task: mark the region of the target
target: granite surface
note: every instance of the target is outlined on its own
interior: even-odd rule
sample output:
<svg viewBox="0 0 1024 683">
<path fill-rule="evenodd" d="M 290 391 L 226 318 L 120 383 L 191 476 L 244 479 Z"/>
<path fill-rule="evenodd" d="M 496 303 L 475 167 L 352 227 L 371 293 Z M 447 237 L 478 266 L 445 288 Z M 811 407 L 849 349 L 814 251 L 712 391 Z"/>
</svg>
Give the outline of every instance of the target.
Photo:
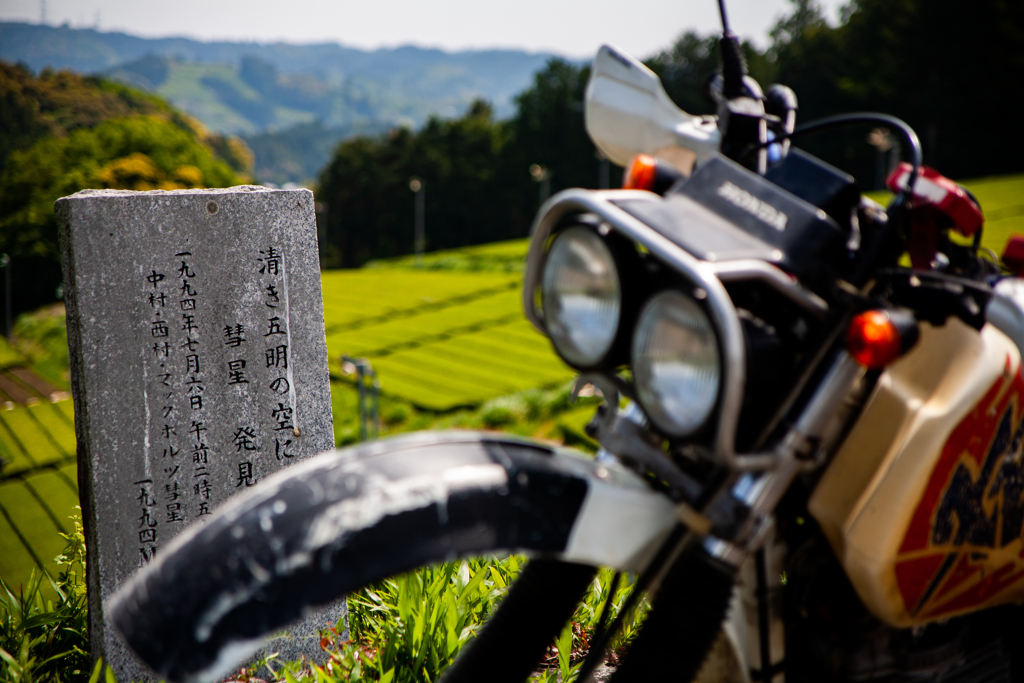
<svg viewBox="0 0 1024 683">
<path fill-rule="evenodd" d="M 88 551 L 87 572 L 93 655 L 105 657 L 121 680 L 146 680 L 151 676 L 104 620 L 104 601 L 187 525 L 199 523 L 222 502 L 279 469 L 334 447 L 330 395 L 313 198 L 309 191 L 242 186 L 228 189 L 138 192 L 116 190 L 84 191 L 57 201 L 78 446 L 79 480 Z M 282 658 L 323 657 L 315 629 L 333 625 L 346 614 L 344 600 L 313 616 L 269 644 Z"/>
</svg>

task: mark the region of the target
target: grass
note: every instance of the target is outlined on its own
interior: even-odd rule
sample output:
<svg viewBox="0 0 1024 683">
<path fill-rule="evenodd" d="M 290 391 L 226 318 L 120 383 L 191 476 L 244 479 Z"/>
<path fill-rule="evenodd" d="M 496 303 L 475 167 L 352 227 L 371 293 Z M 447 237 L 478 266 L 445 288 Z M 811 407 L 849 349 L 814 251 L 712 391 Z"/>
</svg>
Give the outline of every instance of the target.
<svg viewBox="0 0 1024 683">
<path fill-rule="evenodd" d="M 58 567 L 55 580 L 47 573 L 33 574 L 23 587 L 13 589 L 0 577 L 0 683 L 29 683 L 46 681 L 55 683 L 98 680 L 102 667 L 101 661 L 91 668 L 88 654 L 87 603 L 85 580 L 85 548 L 80 517 L 74 517 L 70 533 L 60 534 L 63 552 L 54 560 Z"/>
<path fill-rule="evenodd" d="M 370 262 L 365 267 L 369 269 L 384 268 L 421 268 L 427 270 L 438 270 L 464 272 L 493 272 L 522 273 L 529 241 L 528 239 L 517 239 L 453 250 L 446 250 L 424 255 L 419 262 L 414 255 L 392 259 Z"/>
<path fill-rule="evenodd" d="M 370 355 L 383 385 L 381 408 L 384 435 L 426 428 L 515 428 L 521 433 L 560 440 L 558 415 L 568 409 L 566 400 L 571 372 L 554 356 L 545 340 L 522 321 L 518 301 L 519 274 L 501 271 L 411 270 L 401 264 L 360 271 L 327 271 L 322 276 L 332 375 L 332 398 L 336 444 L 353 444 L 359 436 L 357 396 L 352 379 L 343 374 L 339 361 L 341 354 Z M 0 559 L 0 575 L 14 586 L 24 585 L 33 569 L 53 572 L 53 538 L 78 498 L 72 402 L 51 403 L 41 395 L 37 404 L 0 409 L 0 546 L 7 550 Z M 18 318 L 14 345 L 0 345 L 0 361 L 27 366 L 59 388 L 68 389 L 66 334 L 62 306 L 56 305 Z M 542 409 L 520 410 L 525 419 L 514 424 L 482 416 L 481 405 L 511 392 L 523 394 L 517 400 L 538 403 Z M 466 249 L 475 260 L 479 254 L 514 254 L 526 246 L 521 242 Z M 497 315 L 509 320 L 497 325 L 480 324 Z"/>
<path fill-rule="evenodd" d="M 279 662 L 273 654 L 230 678 L 242 682 L 265 680 L 284 681 L 416 683 L 435 682 L 476 634 L 502 600 L 524 564 L 524 558 L 512 555 L 455 561 L 422 568 L 372 584 L 349 596 L 350 638 L 343 640 L 339 634 L 342 624 L 321 633 L 321 645 L 327 656 L 326 663 L 318 666 L 305 661 Z M 61 534 L 63 553 L 55 559 L 59 569 L 54 580 L 48 573 L 36 574 L 18 591 L 0 579 L 0 683 L 71 682 L 116 683 L 112 671 L 99 662 L 89 667 L 87 632 L 87 606 L 84 571 L 85 549 L 80 517 L 72 516 L 70 533 Z M 613 584 L 613 572 L 602 568 L 594 578 L 568 624 L 547 653 L 532 680 L 547 682 L 575 680 L 606 602 L 612 606 L 605 623 L 619 613 L 633 589 L 633 576 L 620 583 L 610 603 L 606 600 Z M 637 632 L 650 604 L 640 599 L 611 646 L 613 661 Z"/>
<path fill-rule="evenodd" d="M 350 626 L 353 640 L 344 642 L 328 637 L 325 646 L 332 657 L 326 666 L 306 669 L 330 681 L 346 681 L 354 674 L 372 680 L 406 683 L 435 681 L 476 633 L 504 595 L 523 563 L 523 558 L 510 556 L 441 564 L 378 583 L 350 597 Z M 612 584 L 613 572 L 601 569 L 591 583 L 576 611 L 548 652 L 533 680 L 540 681 L 574 681 L 584 658 Z M 649 605 L 641 600 L 635 612 L 625 620 L 625 626 L 612 644 L 613 651 L 621 650 L 634 637 Z M 613 600 L 609 620 L 619 612 L 633 588 L 632 579 L 620 583 Z"/>
<path fill-rule="evenodd" d="M 23 365 L 25 361 L 24 357 L 17 351 L 12 346 L 7 340 L 6 337 L 0 336 L 0 368 L 5 368 L 18 365 Z"/>
<path fill-rule="evenodd" d="M 1024 234 L 1024 175 L 1016 175 L 965 181 L 964 186 L 971 190 L 979 200 L 986 218 L 982 245 L 1000 254 L 1011 234 Z"/>
<path fill-rule="evenodd" d="M 325 272 L 323 280 L 328 352 L 333 369 L 340 370 L 340 358 L 343 354 L 368 357 L 377 372 L 384 395 L 403 399 L 422 409 L 440 411 L 478 405 L 494 397 L 538 386 L 551 386 L 569 379 L 572 372 L 556 357 L 546 339 L 535 332 L 522 318 L 518 276 L 505 273 L 415 269 L 400 261 L 392 267 L 379 266 L 368 270 Z"/>
</svg>

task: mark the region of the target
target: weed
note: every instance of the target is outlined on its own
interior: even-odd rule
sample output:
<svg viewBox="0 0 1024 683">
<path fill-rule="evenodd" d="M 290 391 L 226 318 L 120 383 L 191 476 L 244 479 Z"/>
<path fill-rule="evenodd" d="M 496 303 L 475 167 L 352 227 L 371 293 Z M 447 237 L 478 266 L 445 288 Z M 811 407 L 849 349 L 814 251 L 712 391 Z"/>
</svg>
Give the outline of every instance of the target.
<svg viewBox="0 0 1024 683">
<path fill-rule="evenodd" d="M 275 681 L 309 680 L 318 683 L 373 681 L 381 683 L 424 683 L 437 680 L 484 624 L 518 574 L 524 559 L 515 555 L 456 561 L 422 568 L 373 584 L 348 596 L 351 639 L 342 641 L 339 627 L 322 633 L 321 646 L 330 657 L 323 667 L 303 661 L 281 662 L 273 655 L 239 671 L 232 680 L 260 683 L 263 670 Z M 16 596 L 0 579 L 0 683 L 33 683 L 40 680 L 61 683 L 117 683 L 112 670 L 101 662 L 90 668 L 87 641 L 87 605 L 84 576 L 85 549 L 80 514 L 73 517 L 75 532 L 62 535 L 68 545 L 56 561 L 63 568 L 55 581 L 44 573 L 33 577 Z M 612 583 L 612 570 L 599 570 L 572 618 L 550 649 L 535 680 L 573 682 L 584 659 Z M 611 645 L 617 651 L 632 639 L 648 606 L 643 600 L 625 622 L 624 630 Z M 614 617 L 633 588 L 628 580 L 616 590 L 609 619 Z M 56 602 L 45 595 L 48 586 L 57 597 Z"/>
<path fill-rule="evenodd" d="M 372 585 L 349 596 L 349 620 L 351 640 L 339 643 L 337 629 L 325 633 L 322 644 L 331 654 L 329 662 L 323 667 L 312 667 L 318 678 L 323 676 L 330 680 L 356 680 L 361 678 L 389 683 L 407 683 L 436 680 L 474 634 L 506 591 L 509 583 L 518 572 L 520 559 L 514 557 L 466 560 L 422 568 Z"/>
<path fill-rule="evenodd" d="M 73 516 L 74 532 L 61 535 L 67 543 L 65 550 L 55 561 L 63 568 L 55 580 L 44 572 L 32 575 L 16 594 L 0 578 L 0 683 L 31 683 L 35 681 L 52 681 L 57 683 L 98 680 L 102 668 L 100 663 L 91 670 L 89 666 L 87 631 L 87 603 L 85 583 L 85 549 L 80 512 Z M 113 681 L 111 672 L 106 674 L 107 681 Z M 51 589 L 57 600 L 51 598 L 47 589 Z"/>
<path fill-rule="evenodd" d="M 324 632 L 321 645 L 330 656 L 326 665 L 304 667 L 294 662 L 275 671 L 276 680 L 291 681 L 305 674 L 318 683 L 341 681 L 378 681 L 382 683 L 424 683 L 436 681 L 483 625 L 517 575 L 523 559 L 516 556 L 461 561 L 422 568 L 372 585 L 349 596 L 351 639 L 342 641 L 337 628 Z M 584 658 L 612 583 L 613 571 L 600 569 L 573 616 L 547 654 L 533 681 L 574 681 Z M 639 621 L 647 611 L 647 602 L 641 600 L 611 647 L 620 651 L 635 635 Z M 615 616 L 634 586 L 628 580 L 616 591 L 609 620 Z"/>
</svg>

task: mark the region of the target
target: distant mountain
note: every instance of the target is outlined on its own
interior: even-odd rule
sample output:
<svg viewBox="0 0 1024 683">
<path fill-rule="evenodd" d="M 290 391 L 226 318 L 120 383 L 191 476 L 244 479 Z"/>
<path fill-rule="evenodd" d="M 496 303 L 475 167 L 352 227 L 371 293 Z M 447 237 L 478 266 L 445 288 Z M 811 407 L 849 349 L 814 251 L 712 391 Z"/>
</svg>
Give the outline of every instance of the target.
<svg viewBox="0 0 1024 683">
<path fill-rule="evenodd" d="M 255 160 L 255 176 L 263 183 L 273 183 L 280 186 L 290 182 L 299 183 L 310 183 L 316 179 L 320 171 L 330 160 L 336 146 L 342 139 L 357 134 L 371 135 L 384 132 L 389 127 L 383 124 L 358 126 L 325 127 L 319 120 L 311 123 L 303 123 L 287 129 L 273 132 L 262 132 L 242 137 L 253 153 Z"/>
<path fill-rule="evenodd" d="M 510 50 L 486 50 L 455 52 L 411 47 L 365 51 L 334 44 L 301 45 L 281 43 L 202 42 L 184 38 L 149 39 L 118 33 L 0 21 L 0 59 L 24 63 L 36 71 L 46 67 L 66 68 L 85 73 L 100 73 L 158 93 L 217 132 L 249 135 L 317 122 L 332 130 L 376 129 L 392 125 L 420 125 L 429 115 L 456 116 L 477 97 L 490 101 L 499 117 L 510 114 L 514 95 L 529 85 L 532 75 L 554 55 Z"/>
</svg>

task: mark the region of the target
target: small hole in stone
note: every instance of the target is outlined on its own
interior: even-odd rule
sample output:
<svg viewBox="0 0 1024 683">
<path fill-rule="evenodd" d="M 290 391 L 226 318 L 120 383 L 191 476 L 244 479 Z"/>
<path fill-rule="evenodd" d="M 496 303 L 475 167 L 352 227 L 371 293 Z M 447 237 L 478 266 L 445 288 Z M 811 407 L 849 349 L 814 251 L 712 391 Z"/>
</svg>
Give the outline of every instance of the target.
<svg viewBox="0 0 1024 683">
<path fill-rule="evenodd" d="M 208 213 L 212 215 L 218 213 L 219 207 L 216 201 L 210 200 L 206 206 Z"/>
</svg>

